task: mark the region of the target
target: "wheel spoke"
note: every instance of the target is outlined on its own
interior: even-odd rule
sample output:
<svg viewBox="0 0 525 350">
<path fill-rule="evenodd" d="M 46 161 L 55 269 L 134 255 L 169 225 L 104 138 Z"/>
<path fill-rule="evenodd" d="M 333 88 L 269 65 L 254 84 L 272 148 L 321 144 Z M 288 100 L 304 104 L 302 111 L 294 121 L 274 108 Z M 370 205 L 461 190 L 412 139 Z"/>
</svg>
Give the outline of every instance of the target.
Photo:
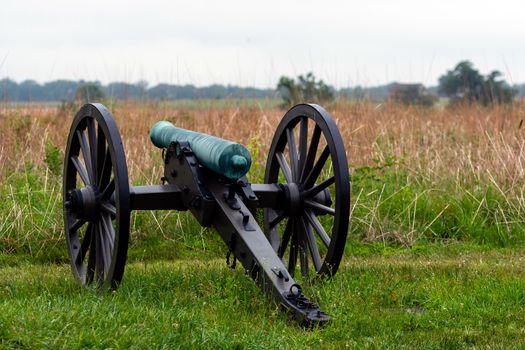
<svg viewBox="0 0 525 350">
<path fill-rule="evenodd" d="M 104 161 L 99 175 L 98 184 L 99 188 L 106 186 L 110 179 L 112 170 L 111 157 L 108 148 L 107 152 L 106 150 L 104 156 Z"/>
<path fill-rule="evenodd" d="M 311 171 L 304 182 L 304 188 L 308 189 L 309 188 L 315 183 L 321 172 L 326 162 L 326 161 L 330 155 L 330 151 L 328 145 L 326 145 L 319 158 Z"/>
<path fill-rule="evenodd" d="M 78 231 L 86 222 L 86 220 L 81 218 L 82 219 L 75 219 L 69 228 L 69 234 L 72 235 Z"/>
<path fill-rule="evenodd" d="M 331 177 L 325 180 L 321 183 L 317 185 L 315 185 L 311 188 L 303 192 L 303 196 L 306 198 L 315 196 L 316 195 L 320 192 L 328 187 L 334 183 L 335 183 L 335 176 L 331 176 Z"/>
<path fill-rule="evenodd" d="M 307 245 L 306 238 L 303 232 L 304 230 L 304 221 L 300 218 L 296 220 L 295 233 L 295 237 L 297 238 L 298 244 L 299 257 L 302 276 L 308 276 L 309 268 L 308 259 L 308 255 L 307 251 L 308 251 Z"/>
<path fill-rule="evenodd" d="M 295 232 L 295 227 L 296 225 L 294 221 L 292 232 L 291 242 L 289 254 L 288 269 L 289 274 L 293 277 L 294 276 L 295 268 L 297 262 L 298 248 L 297 236 Z"/>
<path fill-rule="evenodd" d="M 300 181 L 303 173 L 306 160 L 307 149 L 308 143 L 308 118 L 306 117 L 301 118 L 299 138 L 299 172 L 297 180 Z"/>
<path fill-rule="evenodd" d="M 116 216 L 116 207 L 107 201 L 104 201 L 100 203 L 100 205 L 101 209 L 106 212 L 113 215 L 114 216 Z"/>
<path fill-rule="evenodd" d="M 275 227 L 277 225 L 286 217 L 286 213 L 284 211 L 282 212 L 276 216 L 270 221 L 269 228 L 271 229 Z"/>
<path fill-rule="evenodd" d="M 302 242 L 301 243 L 299 247 L 301 271 L 302 276 L 308 276 L 309 271 L 308 256 L 307 250 L 306 243 Z"/>
<path fill-rule="evenodd" d="M 278 162 L 288 184 L 293 182 L 292 174 L 289 166 L 282 152 L 276 152 L 275 155 L 277 158 Z"/>
<path fill-rule="evenodd" d="M 76 170 L 85 186 L 88 186 L 90 183 L 89 177 L 86 169 L 78 157 L 79 156 L 72 156 L 71 159 Z"/>
<path fill-rule="evenodd" d="M 287 223 L 285 229 L 283 233 L 282 239 L 278 250 L 278 257 L 282 259 L 283 257 L 290 240 L 293 230 L 293 219 L 290 218 Z"/>
<path fill-rule="evenodd" d="M 317 218 L 314 214 L 311 209 L 306 209 L 304 212 L 304 216 L 317 233 L 327 248 L 329 247 L 331 240 L 330 238 Z"/>
<path fill-rule="evenodd" d="M 96 246 L 96 257 L 95 270 L 97 282 L 97 285 L 100 289 L 103 285 L 104 277 L 104 259 L 105 259 L 103 251 L 102 239 L 102 235 L 103 233 L 98 230 L 97 231 L 95 236 Z"/>
<path fill-rule="evenodd" d="M 105 272 L 106 270 L 106 260 L 107 256 L 105 242 L 105 231 L 101 221 L 97 222 L 98 233 L 97 237 L 99 241 L 98 247 L 100 250 L 102 270 Z"/>
<path fill-rule="evenodd" d="M 115 184 L 114 179 L 109 182 L 109 183 L 103 191 L 102 194 L 102 199 L 109 199 L 109 198 L 113 193 L 115 189 Z"/>
<path fill-rule="evenodd" d="M 308 169 L 312 168 L 315 160 L 320 139 L 321 131 L 320 127 L 316 124 L 313 132 L 312 137 L 309 148 L 303 168 L 301 178 L 301 182 L 303 182 L 308 174 Z"/>
<path fill-rule="evenodd" d="M 97 184 L 100 188 L 103 184 L 101 184 L 102 176 L 106 162 L 107 153 L 106 146 L 106 141 L 102 126 L 98 123 L 97 132 Z"/>
<path fill-rule="evenodd" d="M 288 148 L 291 168 L 291 173 L 293 182 L 297 182 L 298 180 L 298 157 L 296 144 L 295 139 L 294 130 L 291 128 L 287 128 L 286 131 L 287 140 L 288 144 Z"/>
<path fill-rule="evenodd" d="M 92 181 L 93 179 L 93 184 L 96 184 L 98 175 L 97 172 L 97 165 L 98 161 L 97 152 L 97 139 L 95 127 L 94 120 L 93 118 L 87 118 L 88 139 L 90 152 L 92 165 L 91 167 L 93 176 Z"/>
<path fill-rule="evenodd" d="M 109 234 L 106 230 L 105 224 L 101 221 L 99 221 L 99 235 L 101 243 L 102 254 L 103 258 L 103 266 L 104 274 L 106 275 L 108 274 L 111 263 L 111 251 L 109 241 Z"/>
<path fill-rule="evenodd" d="M 92 226 L 90 238 L 89 254 L 86 275 L 86 284 L 90 284 L 93 282 L 95 271 L 96 258 L 97 254 L 96 247 L 96 232 L 93 232 L 93 228 Z"/>
<path fill-rule="evenodd" d="M 111 218 L 110 218 L 109 214 L 101 215 L 101 216 L 107 235 L 109 245 L 110 249 L 110 252 L 112 252 L 114 247 L 115 234 L 115 230 L 111 222 Z"/>
<path fill-rule="evenodd" d="M 115 229 L 111 223 L 111 218 L 107 215 L 102 215 L 102 219 L 106 228 L 106 232 L 108 233 L 109 242 L 109 246 L 111 250 L 111 251 L 113 255 L 113 249 L 115 245 Z"/>
<path fill-rule="evenodd" d="M 314 201 L 309 200 L 305 200 L 304 203 L 307 207 L 315 209 L 325 214 L 334 215 L 335 215 L 335 209 L 331 208 Z"/>
<path fill-rule="evenodd" d="M 90 248 L 92 239 L 92 225 L 93 224 L 89 223 L 86 229 L 86 232 L 75 260 L 76 264 L 79 265 L 83 262 L 87 253 Z"/>
<path fill-rule="evenodd" d="M 84 131 L 78 130 L 76 132 L 84 158 L 85 164 L 87 171 L 90 183 L 93 184 L 94 182 L 93 165 L 91 157 L 91 151 L 86 139 Z"/>
<path fill-rule="evenodd" d="M 314 236 L 310 226 L 304 219 L 300 219 L 303 226 L 306 237 L 306 241 L 307 241 L 310 252 L 316 271 L 320 271 L 322 264 L 321 256 L 320 256 L 315 237 Z"/>
</svg>

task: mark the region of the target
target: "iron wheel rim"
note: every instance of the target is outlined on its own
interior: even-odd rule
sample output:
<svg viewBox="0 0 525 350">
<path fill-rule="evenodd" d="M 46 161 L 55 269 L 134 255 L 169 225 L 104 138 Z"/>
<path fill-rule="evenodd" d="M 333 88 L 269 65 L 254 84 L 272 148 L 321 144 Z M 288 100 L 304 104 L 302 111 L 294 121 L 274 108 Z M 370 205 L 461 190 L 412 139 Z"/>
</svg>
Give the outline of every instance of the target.
<svg viewBox="0 0 525 350">
<path fill-rule="evenodd" d="M 350 179 L 347 160 L 343 140 L 333 119 L 325 109 L 315 104 L 300 104 L 290 109 L 281 120 L 271 144 L 264 179 L 264 183 L 279 183 L 279 178 L 285 179 L 285 190 L 292 182 L 299 189 L 302 205 L 298 212 L 291 215 L 290 212 L 264 209 L 264 228 L 271 245 L 287 266 L 292 277 L 298 260 L 301 267 L 302 276 L 308 276 L 311 264 L 317 276 L 331 277 L 336 273 L 343 255 L 349 226 L 350 198 Z M 334 206 L 317 205 L 311 196 L 318 190 L 322 191 L 328 189 L 335 194 Z M 315 212 L 333 216 L 332 229 L 328 230 L 320 221 Z M 319 180 L 329 159 L 333 173 L 329 178 Z M 323 138 L 326 142 L 322 152 L 318 155 L 319 147 Z M 309 125 L 315 125 L 309 137 Z M 294 135 L 299 135 L 298 143 Z M 324 253 L 320 250 L 324 246 Z M 315 150 L 311 147 L 316 144 Z"/>
<path fill-rule="evenodd" d="M 129 182 L 123 144 L 116 124 L 109 110 L 101 104 L 85 104 L 76 115 L 71 126 L 65 154 L 63 180 L 63 206 L 66 241 L 72 270 L 76 280 L 84 286 L 95 285 L 98 290 L 115 289 L 123 277 L 129 239 L 130 207 Z M 91 196 L 95 199 L 89 201 L 85 197 Z"/>
</svg>

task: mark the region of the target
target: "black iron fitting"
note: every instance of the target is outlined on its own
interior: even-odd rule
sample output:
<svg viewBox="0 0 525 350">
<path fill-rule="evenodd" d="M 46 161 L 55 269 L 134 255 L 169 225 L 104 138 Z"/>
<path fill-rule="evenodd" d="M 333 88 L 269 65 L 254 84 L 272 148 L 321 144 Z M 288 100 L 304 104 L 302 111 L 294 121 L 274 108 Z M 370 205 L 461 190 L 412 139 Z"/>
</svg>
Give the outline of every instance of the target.
<svg viewBox="0 0 525 350">
<path fill-rule="evenodd" d="M 178 144 L 174 142 L 172 142 L 165 151 L 165 153 L 163 149 L 163 157 L 165 165 L 167 165 L 169 162 L 171 158 L 176 157 L 178 156 L 177 151 L 177 146 Z"/>
<path fill-rule="evenodd" d="M 275 267 L 270 270 L 281 279 L 284 279 L 285 282 L 288 282 L 290 278 L 290 277 L 288 273 L 285 269 Z"/>
<path fill-rule="evenodd" d="M 237 193 L 248 208 L 251 212 L 255 212 L 258 206 L 258 199 L 251 187 L 250 183 L 247 180 L 246 176 L 244 176 L 237 181 Z"/>
<path fill-rule="evenodd" d="M 294 284 L 290 287 L 289 291 L 284 293 L 283 295 L 287 303 L 281 303 L 282 307 L 292 314 L 302 327 L 311 328 L 325 323 L 329 321 L 329 316 L 321 310 L 317 304 L 309 300 L 302 292 L 301 288 L 298 284 Z"/>
<path fill-rule="evenodd" d="M 229 207 L 234 210 L 239 210 L 241 207 L 237 200 L 235 196 L 236 192 L 235 184 L 231 183 L 232 184 L 226 185 L 228 189 L 228 192 L 223 195 L 224 198 Z"/>
<path fill-rule="evenodd" d="M 255 231 L 255 228 L 249 223 L 250 215 L 246 213 L 245 213 L 241 210 L 239 210 L 239 211 L 242 216 L 242 221 L 243 227 L 245 231 Z"/>
<path fill-rule="evenodd" d="M 190 201 L 190 206 L 194 208 L 199 209 L 201 206 L 202 201 L 202 197 L 199 195 L 195 195 Z"/>
</svg>

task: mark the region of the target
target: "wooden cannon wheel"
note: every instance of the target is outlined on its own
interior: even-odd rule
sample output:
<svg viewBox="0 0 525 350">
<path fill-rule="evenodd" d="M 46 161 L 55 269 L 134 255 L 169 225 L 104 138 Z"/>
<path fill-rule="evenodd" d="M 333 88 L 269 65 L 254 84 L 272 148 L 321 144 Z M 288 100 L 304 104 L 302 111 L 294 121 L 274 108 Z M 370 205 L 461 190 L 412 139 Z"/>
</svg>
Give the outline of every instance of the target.
<svg viewBox="0 0 525 350">
<path fill-rule="evenodd" d="M 287 199 L 284 209 L 265 209 L 264 222 L 265 233 L 274 249 L 287 266 L 289 273 L 293 276 L 298 259 L 302 275 L 309 276 L 310 265 L 318 276 L 331 276 L 336 273 L 344 252 L 349 223 L 350 193 L 349 170 L 343 142 L 337 126 L 328 112 L 320 106 L 313 104 L 302 104 L 294 107 L 285 114 L 278 127 L 270 148 L 266 168 L 264 183 L 278 183 L 285 191 Z"/>
<path fill-rule="evenodd" d="M 87 104 L 80 109 L 73 121 L 67 143 L 65 155 L 63 179 L 63 204 L 65 227 L 65 233 L 70 260 L 74 276 L 83 285 L 95 285 L 98 290 L 115 289 L 122 278 L 127 254 L 130 220 L 130 198 L 127 168 L 123 146 L 116 124 L 110 112 L 102 104 Z"/>
</svg>

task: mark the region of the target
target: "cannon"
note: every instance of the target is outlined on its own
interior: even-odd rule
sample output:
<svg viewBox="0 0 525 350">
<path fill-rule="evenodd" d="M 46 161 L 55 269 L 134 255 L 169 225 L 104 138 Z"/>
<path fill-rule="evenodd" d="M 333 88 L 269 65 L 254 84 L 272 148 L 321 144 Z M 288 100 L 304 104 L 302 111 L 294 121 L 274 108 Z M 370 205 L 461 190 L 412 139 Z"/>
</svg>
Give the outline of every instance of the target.
<svg viewBox="0 0 525 350">
<path fill-rule="evenodd" d="M 66 241 L 73 274 L 79 283 L 103 291 L 116 289 L 123 278 L 128 248 L 131 210 L 169 210 L 190 211 L 202 227 L 213 227 L 225 241 L 228 265 L 240 262 L 246 271 L 273 301 L 302 325 L 308 327 L 324 324 L 330 317 L 304 295 L 298 280 L 310 281 L 336 274 L 343 255 L 350 218 L 350 178 L 344 144 L 336 124 L 326 110 L 316 104 L 300 104 L 290 109 L 281 120 L 271 144 L 262 184 L 250 184 L 246 175 L 251 165 L 250 152 L 240 144 L 215 137 L 178 128 L 164 120 L 151 127 L 150 138 L 154 145 L 162 150 L 164 174 L 160 185 L 130 186 L 123 144 L 116 123 L 108 109 L 99 103 L 85 104 L 77 113 L 72 123 L 66 146 L 63 175 L 63 207 Z"/>
</svg>

